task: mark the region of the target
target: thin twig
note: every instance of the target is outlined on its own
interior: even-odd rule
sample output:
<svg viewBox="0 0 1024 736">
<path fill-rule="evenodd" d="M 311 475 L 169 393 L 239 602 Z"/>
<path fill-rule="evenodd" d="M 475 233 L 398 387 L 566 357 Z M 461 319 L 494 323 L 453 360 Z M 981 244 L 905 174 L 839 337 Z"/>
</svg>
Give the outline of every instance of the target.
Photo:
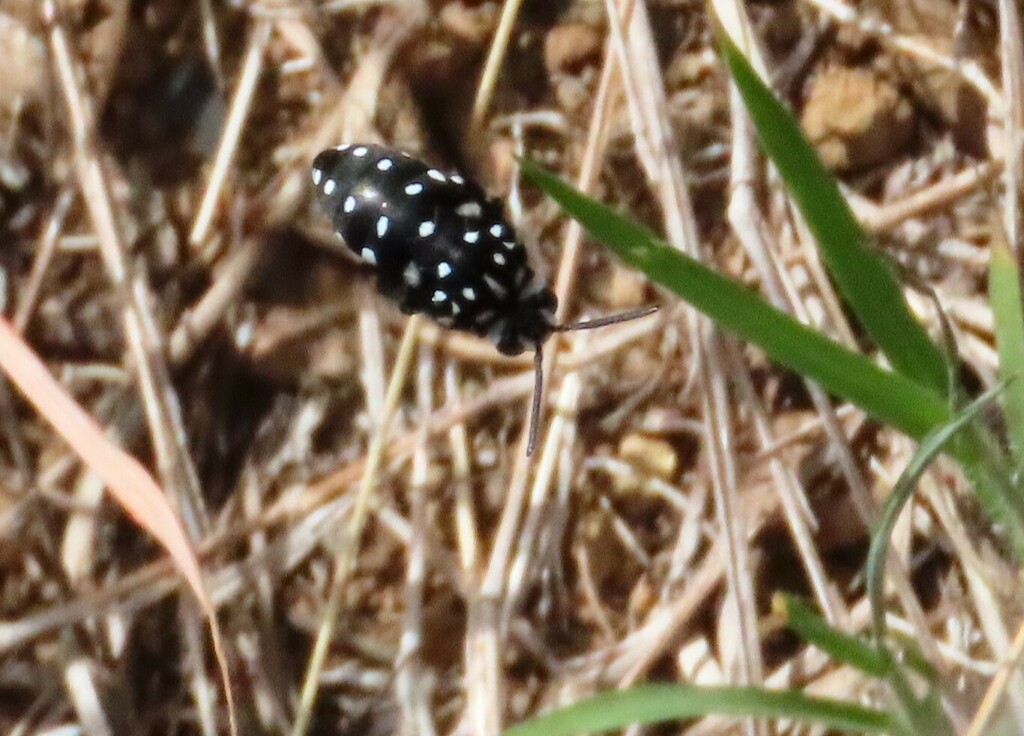
<svg viewBox="0 0 1024 736">
<path fill-rule="evenodd" d="M 189 243 L 194 248 L 200 247 L 205 241 L 233 159 L 254 99 L 257 83 L 262 72 L 266 50 L 272 35 L 273 23 L 267 20 L 258 20 L 250 27 L 249 38 L 240 76 L 232 98 L 228 114 L 205 192 L 195 216 L 189 237 Z"/>
<path fill-rule="evenodd" d="M 735 624 L 739 633 L 739 684 L 761 684 L 764 677 L 759 636 L 753 574 L 737 483 L 734 432 L 728 381 L 723 360 L 725 345 L 716 325 L 690 310 L 690 345 L 701 379 L 701 404 L 705 427 L 703 440 L 718 526 L 723 537 L 729 595 L 736 605 Z M 692 257 L 701 259 L 701 247 L 678 144 L 674 143 L 675 133 L 669 119 L 660 67 L 654 54 L 653 33 L 645 6 L 640 6 L 634 18 L 622 50 L 635 60 L 630 68 L 637 74 L 645 74 L 649 81 L 643 86 L 648 96 L 634 101 L 631 110 L 636 137 L 647 141 L 652 157 L 645 169 L 650 185 L 658 192 L 669 241 Z M 748 732 L 766 732 L 765 724 L 751 720 L 743 724 Z M 746 9 L 737 6 L 734 11 L 742 18 Z"/>
<path fill-rule="evenodd" d="M 216 328 L 231 305 L 235 303 L 245 284 L 247 277 L 258 260 L 262 244 L 257 238 L 249 238 L 228 255 L 213 276 L 213 282 L 194 306 L 182 313 L 168 340 L 168 358 L 173 365 L 181 365 L 188 360 L 198 345 Z"/>
<path fill-rule="evenodd" d="M 417 315 L 410 318 L 401 342 L 377 428 L 370 444 L 360 486 L 356 494 L 354 508 L 339 544 L 339 551 L 334 561 L 334 569 L 327 600 L 324 605 L 316 641 L 307 666 L 295 720 L 290 733 L 294 736 L 304 736 L 310 724 L 313 708 L 319 689 L 320 677 L 341 609 L 343 591 L 353 569 L 369 510 L 369 495 L 375 486 L 388 441 L 390 425 L 406 382 L 416 342 L 416 333 L 421 317 Z"/>
<path fill-rule="evenodd" d="M 58 239 L 63 229 L 64 222 L 77 194 L 77 189 L 66 185 L 59 194 L 33 251 L 34 255 L 31 271 L 21 294 L 12 322 L 19 333 L 24 333 L 35 309 L 45 276 L 57 248 Z"/>
<path fill-rule="evenodd" d="M 427 491 L 430 455 L 425 425 L 421 425 L 417 446 L 413 454 L 412 471 L 409 486 L 410 523 L 412 535 L 408 549 L 406 576 L 403 597 L 405 606 L 401 640 L 395 662 L 396 679 L 395 689 L 402 716 L 402 733 L 424 736 L 433 736 L 436 732 L 429 710 L 430 693 L 428 684 L 432 678 L 426 677 L 424 671 L 426 666 L 420 655 L 424 631 L 424 601 L 427 560 L 426 542 L 428 537 Z M 420 345 L 416 387 L 418 411 L 423 418 L 429 416 L 433 409 L 434 357 L 431 348 Z"/>
<path fill-rule="evenodd" d="M 510 43 L 515 22 L 523 0 L 504 0 L 498 25 L 491 43 L 473 104 L 468 128 L 470 142 L 479 135 L 493 95 L 495 84 Z"/>
</svg>

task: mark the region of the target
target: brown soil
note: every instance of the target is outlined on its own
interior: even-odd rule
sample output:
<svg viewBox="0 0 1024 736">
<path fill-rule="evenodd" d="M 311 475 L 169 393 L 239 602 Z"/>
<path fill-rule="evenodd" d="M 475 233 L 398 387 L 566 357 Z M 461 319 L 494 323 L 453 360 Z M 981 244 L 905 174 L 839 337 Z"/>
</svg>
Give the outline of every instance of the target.
<svg viewBox="0 0 1024 736">
<path fill-rule="evenodd" d="M 815 600 L 848 632 L 867 631 L 863 570 L 868 535 L 863 516 L 891 490 L 915 445 L 812 389 L 699 318 L 573 231 L 552 204 L 518 178 L 516 155 L 529 155 L 723 272 L 770 295 L 762 266 L 772 264 L 793 311 L 838 340 L 868 352 L 765 163 L 755 159 L 753 196 L 738 199 L 729 164 L 741 124 L 701 1 L 636 1 L 628 41 L 620 44 L 600 2 L 506 2 L 210 2 L 206 0 L 63 0 L 51 26 L 34 0 L 0 0 L 0 307 L 83 407 L 151 469 L 187 523 L 219 610 L 244 734 L 289 733 L 320 627 L 334 623 L 308 732 L 319 734 L 465 733 L 493 736 L 502 725 L 633 681 L 764 682 L 870 703 L 879 684 L 821 657 L 783 629 L 771 601 L 782 590 Z M 777 1 L 747 4 L 778 92 L 793 108 L 880 245 L 942 300 L 973 384 L 991 386 L 997 369 L 985 283 L 1003 154 L 1001 110 L 1021 102 L 1001 87 L 997 15 L 982 2 L 861 2 L 852 21 L 834 19 L 815 2 Z M 35 734 L 70 725 L 91 733 L 227 733 L 227 721 L 203 622 L 158 547 L 101 494 L 96 480 L 21 397 L 0 380 L 0 731 Z M 394 370 L 408 319 L 375 293 L 371 271 L 349 256 L 313 203 L 308 164 L 319 149 L 349 140 L 385 141 L 478 179 L 504 199 L 537 269 L 557 284 L 567 320 L 660 304 L 658 317 L 553 340 L 540 448 L 528 459 L 521 444 L 532 381 L 532 358 L 502 359 L 489 343 L 420 323 L 411 362 Z M 951 686 L 946 709 L 964 723 L 972 718 L 1021 616 L 1018 578 L 955 467 L 940 460 L 895 537 L 903 572 L 892 579 L 894 628 L 915 639 Z M 335 617 L 327 603 L 357 488 L 372 488 L 369 519 Z M 395 376 L 405 380 L 380 457 L 370 453 Z M 740 733 L 741 723 L 689 722 L 687 733 Z M 930 299 L 908 288 L 908 301 L 939 334 Z M 82 171 L 97 162 L 109 195 L 103 204 Z M 122 327 L 132 310 L 150 328 L 148 345 Z M 616 65 L 604 106 L 598 98 L 606 64 Z M 61 76 L 60 46 L 67 43 L 72 77 Z M 106 211 L 113 234 L 97 226 Z"/>
</svg>

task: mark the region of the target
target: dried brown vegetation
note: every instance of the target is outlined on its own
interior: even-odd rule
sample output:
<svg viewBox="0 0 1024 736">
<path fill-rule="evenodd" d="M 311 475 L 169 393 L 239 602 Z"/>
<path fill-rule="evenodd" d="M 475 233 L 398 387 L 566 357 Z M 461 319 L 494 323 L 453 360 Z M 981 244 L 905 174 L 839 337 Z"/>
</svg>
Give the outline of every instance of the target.
<svg viewBox="0 0 1024 736">
<path fill-rule="evenodd" d="M 332 621 L 310 727 L 311 734 L 497 733 L 501 725 L 587 694 L 647 679 L 792 685 L 842 698 L 871 697 L 872 683 L 802 647 L 772 618 L 771 595 L 780 589 L 812 597 L 835 624 L 854 632 L 867 625 L 862 573 L 869 515 L 914 451 L 911 441 L 821 397 L 610 260 L 516 176 L 515 155 L 528 154 L 850 346 L 859 341 L 782 192 L 765 172 L 714 48 L 703 3 L 687 0 L 525 3 L 466 0 L 351 1 L 61 0 L 52 24 L 36 0 L 0 0 L 0 308 L 110 436 L 148 464 L 178 510 L 199 552 L 224 632 L 245 734 L 289 732 L 316 637 Z M 1004 155 L 1000 117 L 1023 91 L 1001 89 L 997 14 L 983 3 L 784 0 L 747 7 L 777 84 L 881 245 L 937 292 L 953 323 L 967 371 L 980 384 L 992 384 L 996 364 L 984 283 L 994 195 Z M 160 551 L 104 498 L 102 484 L 0 378 L 0 731 L 41 734 L 76 725 L 89 733 L 224 733 L 227 728 L 203 622 Z M 488 344 L 407 320 L 374 294 L 367 270 L 346 255 L 311 204 L 308 165 L 316 151 L 344 140 L 385 140 L 477 177 L 506 200 L 540 271 L 551 276 L 566 315 L 599 314 L 662 301 L 660 318 L 564 338 L 549 354 L 548 407 L 537 454 L 526 459 L 521 440 L 532 383 L 530 359 L 503 359 Z M 940 462 L 896 539 L 905 575 L 892 579 L 894 621 L 957 687 L 947 706 L 957 724 L 969 722 L 1022 614 L 1018 575 L 980 528 L 958 472 Z M 334 613 L 328 601 L 357 487 L 372 491 L 365 533 Z M 690 733 L 724 733 L 740 724 L 689 723 Z M 908 294 L 925 319 L 934 318 L 927 300 Z M 413 351 L 395 362 L 403 333 Z"/>
</svg>

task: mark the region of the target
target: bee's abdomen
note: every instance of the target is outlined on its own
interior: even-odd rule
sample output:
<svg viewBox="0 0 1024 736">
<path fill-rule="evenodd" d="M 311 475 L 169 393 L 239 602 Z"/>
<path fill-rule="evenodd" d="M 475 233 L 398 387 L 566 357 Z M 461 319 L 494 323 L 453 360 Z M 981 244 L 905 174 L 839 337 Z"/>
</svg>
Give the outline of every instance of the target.
<svg viewBox="0 0 1024 736">
<path fill-rule="evenodd" d="M 499 202 L 487 198 L 481 187 L 457 174 L 448 174 L 396 150 L 382 146 L 350 144 L 321 152 L 313 162 L 313 180 L 320 199 L 335 228 L 351 249 L 378 272 L 378 289 L 408 313 L 424 313 L 446 326 L 485 335 L 511 318 L 523 291 L 534 279 L 526 260 L 525 250 L 502 213 Z"/>
</svg>

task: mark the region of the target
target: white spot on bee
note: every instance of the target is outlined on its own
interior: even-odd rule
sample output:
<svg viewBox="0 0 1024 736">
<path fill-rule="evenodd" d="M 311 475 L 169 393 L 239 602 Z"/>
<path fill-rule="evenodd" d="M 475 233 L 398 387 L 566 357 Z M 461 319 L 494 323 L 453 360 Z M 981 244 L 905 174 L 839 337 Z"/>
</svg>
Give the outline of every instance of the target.
<svg viewBox="0 0 1024 736">
<path fill-rule="evenodd" d="M 234 333 L 234 339 L 236 344 L 240 349 L 251 345 L 254 334 L 254 322 L 247 321 L 238 326 Z"/>
<path fill-rule="evenodd" d="M 350 142 L 339 145 L 334 149 L 340 152 L 344 152 L 348 150 L 351 146 Z"/>
<path fill-rule="evenodd" d="M 432 303 L 441 303 L 447 300 L 448 296 L 444 291 L 440 290 L 435 290 L 432 296 Z"/>
<path fill-rule="evenodd" d="M 345 200 L 343 204 L 343 211 L 348 214 L 353 212 L 356 206 L 356 200 L 354 196 L 350 195 Z"/>
<path fill-rule="evenodd" d="M 393 160 L 386 157 L 379 160 L 376 165 L 376 168 L 381 171 L 386 171 L 392 168 L 394 164 Z"/>
<path fill-rule="evenodd" d="M 452 313 L 454 317 L 461 313 L 461 307 L 456 302 L 452 302 L 451 306 L 452 308 Z"/>
<path fill-rule="evenodd" d="M 443 261 L 438 264 L 437 269 L 437 274 L 439 278 L 445 278 L 451 275 L 452 271 L 452 266 L 448 263 Z"/>
<path fill-rule="evenodd" d="M 319 186 L 323 176 L 323 171 L 317 167 L 312 170 L 312 180 L 315 186 Z"/>
<path fill-rule="evenodd" d="M 418 233 L 421 238 L 427 238 L 434 234 L 436 229 L 436 225 L 433 221 L 427 220 L 420 223 L 418 229 Z"/>
<path fill-rule="evenodd" d="M 376 225 L 376 230 L 378 238 L 382 238 L 386 235 L 389 225 L 389 219 L 386 215 L 381 215 L 378 219 Z"/>
<path fill-rule="evenodd" d="M 419 182 L 414 182 L 405 186 L 404 191 L 406 195 L 414 196 L 420 194 L 424 189 L 424 185 Z"/>
<path fill-rule="evenodd" d="M 495 310 L 485 310 L 477 315 L 475 321 L 479 325 L 483 325 L 490 321 L 495 315 Z"/>
<path fill-rule="evenodd" d="M 508 294 L 507 288 L 489 274 L 484 274 L 483 279 L 494 295 L 500 299 L 504 299 Z"/>
<path fill-rule="evenodd" d="M 503 244 L 506 249 L 510 251 L 514 250 L 516 246 L 516 242 L 514 241 L 503 241 Z"/>
<path fill-rule="evenodd" d="M 446 178 L 444 174 L 440 171 L 432 168 L 428 170 L 427 175 L 432 179 L 439 182 L 445 182 Z"/>
<path fill-rule="evenodd" d="M 352 155 L 358 158 L 364 157 L 368 152 L 368 148 L 364 146 L 358 146 L 352 150 Z"/>
<path fill-rule="evenodd" d="M 475 290 L 471 287 L 466 287 L 462 289 L 462 294 L 465 299 L 469 301 L 474 301 L 476 298 L 476 294 Z"/>
<path fill-rule="evenodd" d="M 476 243 L 479 238 L 479 231 L 466 231 L 463 237 L 464 241 L 468 243 Z"/>
<path fill-rule="evenodd" d="M 490 234 L 495 238 L 499 238 L 503 235 L 504 231 L 504 227 L 499 223 L 495 223 L 489 230 Z"/>
<path fill-rule="evenodd" d="M 375 252 L 369 247 L 363 247 L 360 253 L 363 260 L 371 265 L 377 265 L 377 261 Z"/>
<path fill-rule="evenodd" d="M 491 341 L 496 343 L 500 342 L 507 325 L 507 321 L 504 319 L 497 319 L 492 325 L 488 332 L 488 337 Z"/>
<path fill-rule="evenodd" d="M 506 259 L 504 255 L 500 252 L 495 252 L 492 257 L 493 261 L 500 266 L 504 266 L 506 263 Z"/>
<path fill-rule="evenodd" d="M 456 207 L 456 214 L 463 217 L 470 218 L 477 218 L 482 214 L 482 210 L 480 204 L 474 201 L 468 201 Z"/>
<path fill-rule="evenodd" d="M 526 298 L 534 296 L 543 292 L 548 288 L 544 282 L 539 280 L 535 280 L 527 286 L 523 293 L 523 297 Z"/>
<path fill-rule="evenodd" d="M 403 271 L 403 278 L 405 283 L 410 287 L 417 287 L 421 282 L 421 274 L 419 269 L 414 262 L 410 262 Z"/>
<path fill-rule="evenodd" d="M 327 179 L 324 183 L 322 189 L 324 196 L 331 196 L 337 188 L 337 182 L 333 179 Z"/>
<path fill-rule="evenodd" d="M 464 179 L 461 175 L 457 174 L 452 174 L 450 177 L 451 181 L 456 184 L 461 185 L 465 183 Z"/>
</svg>

